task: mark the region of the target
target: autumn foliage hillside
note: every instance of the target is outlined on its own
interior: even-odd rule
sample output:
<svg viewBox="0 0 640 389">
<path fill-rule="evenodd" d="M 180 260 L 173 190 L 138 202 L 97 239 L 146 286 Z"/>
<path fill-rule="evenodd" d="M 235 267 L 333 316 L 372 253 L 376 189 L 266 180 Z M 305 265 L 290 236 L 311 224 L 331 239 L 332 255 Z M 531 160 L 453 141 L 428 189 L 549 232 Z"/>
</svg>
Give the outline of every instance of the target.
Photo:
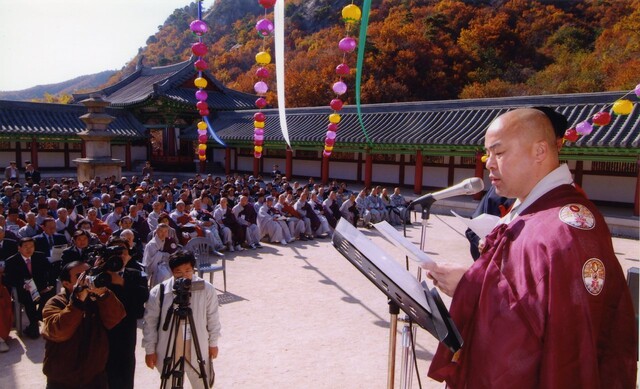
<svg viewBox="0 0 640 389">
<path fill-rule="evenodd" d="M 604 91 L 633 89 L 640 79 L 640 0 L 531 1 L 527 0 L 487 1 L 433 0 L 373 0 L 362 77 L 362 103 L 371 103 Z M 343 59 L 336 43 L 346 35 L 339 11 L 350 1 L 322 0 L 287 0 L 285 34 L 286 100 L 289 107 L 325 105 L 332 97 L 331 86 L 337 79 L 333 69 Z M 253 27 L 264 11 L 255 0 L 219 0 L 204 16 L 212 31 L 204 38 L 210 49 L 206 58 L 214 75 L 228 87 L 253 94 L 255 56 L 263 43 Z M 195 40 L 188 27 L 197 12 L 193 3 L 174 12 L 126 67 L 110 83 L 133 71 L 141 54 L 146 66 L 164 65 L 185 60 L 191 55 L 190 46 Z M 349 86 L 347 102 L 354 103 L 355 51 L 345 59 L 353 70 L 345 80 Z M 271 37 L 265 42 L 273 55 L 274 43 Z M 275 90 L 275 80 L 271 78 L 271 90 Z M 276 98 L 269 98 L 270 103 L 276 106 Z"/>
</svg>

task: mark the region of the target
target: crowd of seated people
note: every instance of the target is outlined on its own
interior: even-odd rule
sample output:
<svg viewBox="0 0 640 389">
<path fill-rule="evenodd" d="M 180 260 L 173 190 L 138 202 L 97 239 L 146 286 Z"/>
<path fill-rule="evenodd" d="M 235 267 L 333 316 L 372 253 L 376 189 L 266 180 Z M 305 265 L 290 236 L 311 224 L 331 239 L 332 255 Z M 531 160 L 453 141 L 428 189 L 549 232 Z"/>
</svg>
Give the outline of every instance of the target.
<svg viewBox="0 0 640 389">
<path fill-rule="evenodd" d="M 4 181 L 0 190 L 0 212 L 1 262 L 17 254 L 22 238 L 32 238 L 35 250 L 51 263 L 49 281 L 53 280 L 65 264 L 76 260 L 89 261 L 93 246 L 108 244 L 113 238 L 120 238 L 129 243 L 133 257 L 146 267 L 150 288 L 171 276 L 167 261 L 170 255 L 196 236 L 209 240 L 214 255 L 261 248 L 263 243 L 286 245 L 293 242 L 330 238 L 339 220 L 343 217 L 355 226 L 369 227 L 374 223 L 385 220 L 394 225 L 409 221 L 403 220 L 406 203 L 398 187 L 390 197 L 385 187 L 364 188 L 358 193 L 348 190 L 346 184 L 333 181 L 326 187 L 311 178 L 305 183 L 291 182 L 277 172 L 271 181 L 244 174 L 234 174 L 223 178 L 197 175 L 182 183 L 176 177 L 166 182 L 161 179 L 114 177 L 81 182 L 68 178 L 56 179 L 50 178 L 23 185 L 15 181 Z M 36 336 L 33 324 L 28 333 Z M 40 318 L 33 314 L 33 320 Z"/>
</svg>

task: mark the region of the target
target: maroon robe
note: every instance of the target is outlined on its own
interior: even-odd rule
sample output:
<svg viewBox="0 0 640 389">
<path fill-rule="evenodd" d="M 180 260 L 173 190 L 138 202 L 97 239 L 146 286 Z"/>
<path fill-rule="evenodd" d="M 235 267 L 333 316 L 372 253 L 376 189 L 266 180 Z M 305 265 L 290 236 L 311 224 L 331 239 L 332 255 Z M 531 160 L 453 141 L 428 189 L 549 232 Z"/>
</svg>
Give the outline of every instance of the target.
<svg viewBox="0 0 640 389">
<path fill-rule="evenodd" d="M 570 185 L 563 185 L 545 194 L 508 225 L 497 226 L 486 238 L 485 251 L 464 275 L 455 292 L 450 312 L 463 337 L 464 347 L 455 355 L 440 343 L 428 375 L 455 388 L 635 388 L 637 334 L 635 330 L 635 318 L 630 295 L 621 267 L 614 253 L 608 227 L 596 207 Z M 590 209 L 594 226 L 583 229 L 571 226 L 561 220 L 561 209 L 573 203 L 573 209 Z M 589 291 L 597 282 L 584 275 L 595 257 L 604 268 L 602 290 Z"/>
</svg>

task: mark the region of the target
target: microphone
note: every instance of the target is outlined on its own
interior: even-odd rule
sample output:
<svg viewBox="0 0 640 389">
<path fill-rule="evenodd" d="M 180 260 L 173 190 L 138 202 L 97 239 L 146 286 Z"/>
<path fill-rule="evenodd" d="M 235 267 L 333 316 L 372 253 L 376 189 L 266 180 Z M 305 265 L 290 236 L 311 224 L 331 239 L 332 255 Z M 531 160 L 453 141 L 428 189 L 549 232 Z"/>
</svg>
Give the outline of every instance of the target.
<svg viewBox="0 0 640 389">
<path fill-rule="evenodd" d="M 462 195 L 470 195 L 475 194 L 484 189 L 484 184 L 483 180 L 477 177 L 473 177 L 464 180 L 456 185 L 450 187 L 436 192 L 423 195 L 410 202 L 407 208 L 411 209 L 416 205 L 420 205 L 424 208 L 425 206 L 428 207 L 436 201 L 451 197 Z"/>
</svg>

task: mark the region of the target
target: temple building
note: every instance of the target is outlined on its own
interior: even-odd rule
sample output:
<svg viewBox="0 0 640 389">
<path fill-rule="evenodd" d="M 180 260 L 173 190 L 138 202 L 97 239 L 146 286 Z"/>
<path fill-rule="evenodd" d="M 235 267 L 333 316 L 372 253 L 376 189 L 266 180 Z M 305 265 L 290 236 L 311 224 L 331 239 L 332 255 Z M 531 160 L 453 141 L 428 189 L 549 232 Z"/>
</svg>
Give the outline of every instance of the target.
<svg viewBox="0 0 640 389">
<path fill-rule="evenodd" d="M 321 158 L 330 111 L 330 107 L 291 108 L 286 110 L 287 127 L 290 135 L 290 148 L 282 136 L 277 109 L 263 110 L 266 116 L 264 152 L 261 160 L 253 157 L 253 120 L 255 96 L 226 88 L 209 73 L 205 72 L 211 125 L 224 146 L 210 139 L 207 150 L 207 164 L 200 164 L 196 155 L 197 141 L 196 124 L 200 117 L 196 108 L 194 80 L 197 75 L 192 59 L 184 62 L 164 67 L 147 67 L 139 65 L 135 72 L 115 85 L 91 93 L 100 95 L 111 104 L 106 112 L 116 118 L 108 128 L 115 134 L 112 143 L 112 156 L 125 161 L 124 171 L 134 170 L 147 159 L 159 170 L 242 172 L 269 177 L 275 163 L 289 177 L 313 177 L 325 182 L 334 179 L 364 185 L 409 186 L 416 192 L 450 186 L 467 177 L 476 176 L 488 179 L 482 163 L 484 132 L 492 119 L 512 108 L 547 105 L 566 115 L 571 126 L 591 118 L 596 112 L 609 111 L 613 102 L 624 96 L 626 92 L 616 92 L 381 104 L 362 105 L 363 132 L 354 105 L 342 109 L 336 145 L 330 158 Z M 611 123 L 564 145 L 561 156 L 591 200 L 601 203 L 634 208 L 634 215 L 639 213 L 640 181 L 640 107 L 635 103 L 631 115 L 613 117 Z M 87 112 L 79 102 L 89 97 L 88 93 L 74 95 L 74 103 L 69 105 L 0 101 L 0 161 L 16 160 L 20 167 L 27 158 L 42 169 L 74 168 L 72 161 L 83 154 L 82 140 L 76 134 L 85 128 L 79 117 Z"/>
</svg>

